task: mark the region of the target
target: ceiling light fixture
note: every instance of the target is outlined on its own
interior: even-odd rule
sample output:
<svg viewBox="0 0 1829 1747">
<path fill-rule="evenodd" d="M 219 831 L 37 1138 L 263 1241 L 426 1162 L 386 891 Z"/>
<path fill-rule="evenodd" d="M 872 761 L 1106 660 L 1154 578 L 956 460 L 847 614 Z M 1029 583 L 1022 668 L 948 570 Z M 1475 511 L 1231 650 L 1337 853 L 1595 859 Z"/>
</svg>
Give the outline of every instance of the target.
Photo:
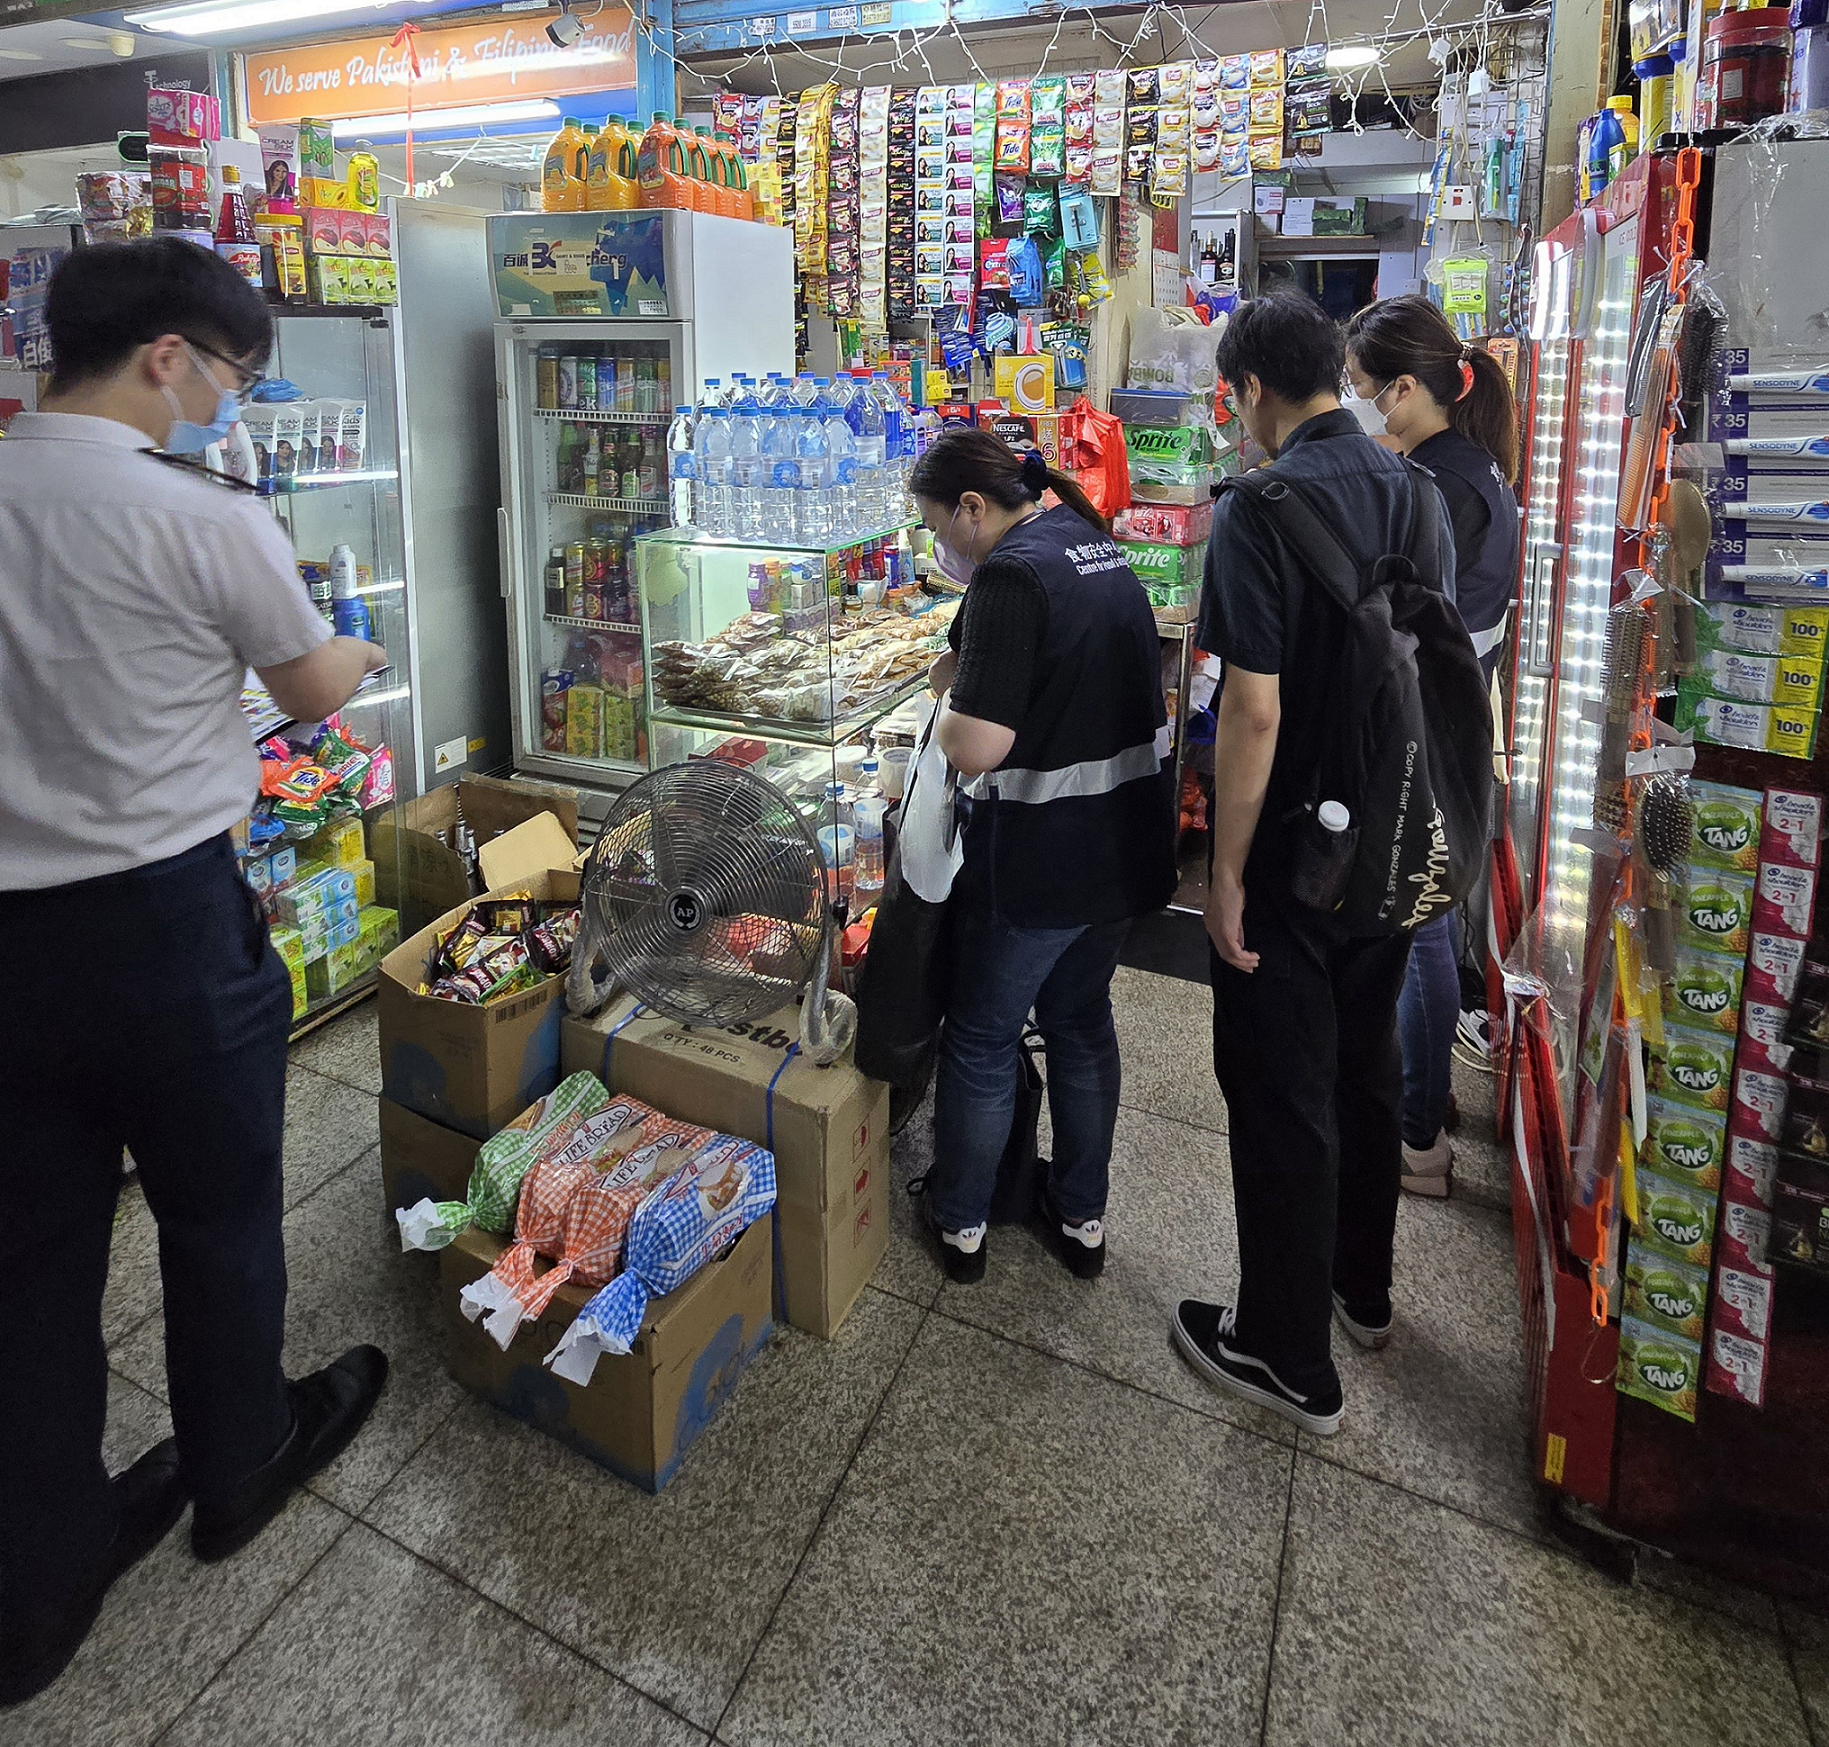
<svg viewBox="0 0 1829 1747">
<path fill-rule="evenodd" d="M 441 110 L 417 110 L 410 116 L 405 112 L 333 122 L 333 135 L 338 142 L 356 138 L 372 139 L 391 134 L 404 134 L 410 128 L 418 134 L 453 128 L 551 120 L 561 114 L 557 104 L 547 99 L 529 99 L 485 105 L 462 106 Z"/>
<path fill-rule="evenodd" d="M 101 37 L 71 38 L 60 39 L 62 46 L 67 48 L 105 53 L 113 53 L 109 39 Z"/>
<path fill-rule="evenodd" d="M 191 3 L 123 14 L 125 22 L 146 29 L 192 37 L 234 33 L 343 14 L 372 11 L 374 0 L 195 0 Z"/>
<path fill-rule="evenodd" d="M 1326 66 L 1331 71 L 1350 71 L 1372 66 L 1378 63 L 1382 57 L 1379 48 L 1368 44 L 1362 45 L 1347 44 L 1329 49 L 1326 58 Z"/>
<path fill-rule="evenodd" d="M 5 59 L 30 62 L 39 61 L 44 58 L 41 54 L 31 51 L 18 49 L 0 48 L 0 59 Z"/>
</svg>

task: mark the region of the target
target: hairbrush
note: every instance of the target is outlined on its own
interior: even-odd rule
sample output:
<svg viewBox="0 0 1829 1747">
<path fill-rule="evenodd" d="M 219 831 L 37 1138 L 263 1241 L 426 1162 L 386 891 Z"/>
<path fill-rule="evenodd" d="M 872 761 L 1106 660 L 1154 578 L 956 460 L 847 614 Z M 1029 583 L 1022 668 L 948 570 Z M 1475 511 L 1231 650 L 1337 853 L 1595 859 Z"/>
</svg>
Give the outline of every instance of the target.
<svg viewBox="0 0 1829 1747">
<path fill-rule="evenodd" d="M 1638 606 L 1624 602 L 1609 613 L 1605 635 L 1603 693 L 1606 715 L 1597 774 L 1599 785 L 1622 785 L 1626 776 L 1629 722 L 1639 686 L 1645 627 L 1645 616 Z"/>
<path fill-rule="evenodd" d="M 1676 939 L 1670 901 L 1669 876 L 1688 859 L 1693 840 L 1694 808 L 1685 781 L 1669 774 L 1659 774 L 1647 782 L 1639 798 L 1636 832 L 1637 849 L 1651 876 L 1647 883 L 1644 917 L 1646 961 L 1654 971 L 1667 976 L 1675 972 Z"/>
</svg>

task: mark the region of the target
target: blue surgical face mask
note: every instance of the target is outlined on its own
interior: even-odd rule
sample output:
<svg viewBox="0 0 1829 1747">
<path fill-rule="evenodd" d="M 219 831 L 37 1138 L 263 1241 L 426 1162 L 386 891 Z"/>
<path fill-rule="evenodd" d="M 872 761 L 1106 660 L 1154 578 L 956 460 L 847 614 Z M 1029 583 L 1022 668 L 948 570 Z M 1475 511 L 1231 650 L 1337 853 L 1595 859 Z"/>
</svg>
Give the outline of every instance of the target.
<svg viewBox="0 0 1829 1747">
<path fill-rule="evenodd" d="M 959 553 L 951 543 L 951 535 L 959 512 L 957 506 L 949 523 L 947 539 L 935 539 L 935 553 L 936 563 L 942 575 L 962 587 L 970 583 L 977 567 L 975 562 L 969 557 L 969 545 L 966 553 Z"/>
<path fill-rule="evenodd" d="M 241 404 L 234 391 L 220 390 L 215 414 L 209 425 L 200 425 L 185 418 L 182 404 L 169 385 L 161 385 L 161 390 L 175 417 L 162 448 L 169 454 L 194 454 L 223 441 L 241 417 Z M 187 342 L 187 351 L 193 365 L 213 387 L 218 385 Z"/>
</svg>

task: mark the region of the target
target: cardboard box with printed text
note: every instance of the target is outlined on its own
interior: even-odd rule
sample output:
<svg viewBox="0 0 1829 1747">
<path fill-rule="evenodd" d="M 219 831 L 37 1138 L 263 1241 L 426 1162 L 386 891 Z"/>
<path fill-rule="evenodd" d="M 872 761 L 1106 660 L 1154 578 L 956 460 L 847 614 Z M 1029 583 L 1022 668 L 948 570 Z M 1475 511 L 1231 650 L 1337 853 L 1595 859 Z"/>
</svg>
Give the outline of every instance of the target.
<svg viewBox="0 0 1829 1747">
<path fill-rule="evenodd" d="M 888 1087 L 859 1073 L 847 1058 L 823 1069 L 788 1051 L 799 1037 L 799 1012 L 790 1007 L 755 1023 L 723 1029 L 687 1027 L 624 998 L 589 1021 L 568 1018 L 563 1025 L 562 1070 L 596 1072 L 610 1090 L 632 1094 L 668 1114 L 772 1147 L 776 1160 L 781 1286 L 785 1320 L 824 1339 L 836 1332 L 887 1250 L 889 1231 Z"/>
</svg>

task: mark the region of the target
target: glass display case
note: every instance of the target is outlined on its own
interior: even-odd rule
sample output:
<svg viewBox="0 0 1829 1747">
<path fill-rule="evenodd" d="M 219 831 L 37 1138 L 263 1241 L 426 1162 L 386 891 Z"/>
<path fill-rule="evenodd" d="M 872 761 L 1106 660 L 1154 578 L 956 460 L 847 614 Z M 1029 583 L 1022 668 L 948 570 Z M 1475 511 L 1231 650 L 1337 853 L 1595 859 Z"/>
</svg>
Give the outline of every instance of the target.
<svg viewBox="0 0 1829 1747">
<path fill-rule="evenodd" d="M 390 665 L 369 677 L 331 726 L 290 721 L 250 672 L 241 703 L 254 742 L 286 756 L 268 760 L 262 801 L 237 843 L 245 876 L 269 916 L 274 943 L 292 976 L 296 1035 L 371 993 L 380 959 L 398 940 L 402 870 L 397 864 L 400 832 L 374 832 L 417 789 L 406 529 L 403 516 L 395 390 L 395 335 L 384 311 L 277 311 L 270 374 L 292 383 L 303 398 L 258 404 L 247 409 L 264 494 L 295 547 L 301 579 L 327 619 L 335 621 L 330 559 L 337 546 L 348 546 L 355 562 L 355 596 L 366 613 L 369 638 L 388 650 Z M 298 761 L 288 788 L 277 783 L 278 768 Z"/>
<path fill-rule="evenodd" d="M 818 547 L 725 540 L 681 526 L 634 540 L 643 696 L 655 766 L 711 756 L 753 767 L 783 789 L 814 824 L 841 893 L 850 889 L 849 795 L 879 724 L 923 691 L 931 662 L 943 649 L 957 601 L 936 599 L 917 586 L 905 527 Z M 588 695 L 576 709 L 599 707 Z"/>
</svg>

